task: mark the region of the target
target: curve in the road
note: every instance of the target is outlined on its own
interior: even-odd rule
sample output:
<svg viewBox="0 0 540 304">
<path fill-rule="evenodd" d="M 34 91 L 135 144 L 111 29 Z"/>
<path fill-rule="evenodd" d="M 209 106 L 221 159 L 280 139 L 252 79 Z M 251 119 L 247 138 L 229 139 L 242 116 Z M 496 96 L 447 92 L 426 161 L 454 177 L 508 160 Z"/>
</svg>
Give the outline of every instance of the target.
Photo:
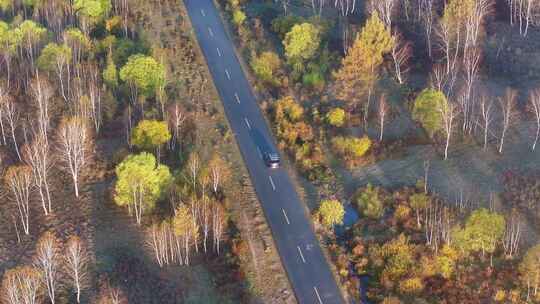
<svg viewBox="0 0 540 304">
<path fill-rule="evenodd" d="M 268 169 L 262 158 L 264 153 L 277 150 L 273 139 L 234 51 L 234 46 L 225 31 L 218 12 L 212 0 L 184 0 L 189 15 L 198 40 L 223 103 L 226 114 L 261 204 L 275 240 L 281 259 L 299 304 L 340 304 L 344 301 L 317 240 L 309 219 L 287 172 L 283 169 Z"/>
</svg>

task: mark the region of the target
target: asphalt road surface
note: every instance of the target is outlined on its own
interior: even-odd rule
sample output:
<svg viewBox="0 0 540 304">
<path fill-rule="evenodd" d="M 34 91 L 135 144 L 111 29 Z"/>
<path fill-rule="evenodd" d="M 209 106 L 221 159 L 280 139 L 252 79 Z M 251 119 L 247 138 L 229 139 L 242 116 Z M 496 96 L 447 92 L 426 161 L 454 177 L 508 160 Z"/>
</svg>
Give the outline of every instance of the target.
<svg viewBox="0 0 540 304">
<path fill-rule="evenodd" d="M 255 189 L 261 203 L 279 252 L 281 259 L 299 303 L 316 304 L 344 303 L 328 264 L 323 255 L 307 214 L 294 188 L 290 178 L 284 169 L 269 169 L 263 160 L 263 154 L 269 151 L 277 151 L 276 146 L 237 58 L 234 51 L 234 46 L 225 31 L 217 9 L 211 0 L 184 0 L 196 34 L 224 106 L 225 111 L 235 136 Z"/>
</svg>

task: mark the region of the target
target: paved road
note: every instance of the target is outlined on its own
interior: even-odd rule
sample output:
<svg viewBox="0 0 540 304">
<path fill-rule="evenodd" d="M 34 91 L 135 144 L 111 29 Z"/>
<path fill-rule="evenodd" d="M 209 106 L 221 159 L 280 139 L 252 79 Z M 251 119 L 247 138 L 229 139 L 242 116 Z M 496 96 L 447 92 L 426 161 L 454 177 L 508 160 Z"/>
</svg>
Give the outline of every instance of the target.
<svg viewBox="0 0 540 304">
<path fill-rule="evenodd" d="M 309 219 L 285 169 L 268 169 L 261 157 L 267 151 L 277 151 L 272 137 L 233 49 L 234 45 L 226 34 L 217 10 L 211 0 L 184 0 L 196 34 L 224 105 L 225 111 L 235 136 L 270 227 L 282 261 L 299 303 L 316 304 L 344 303 L 315 235 Z"/>
</svg>

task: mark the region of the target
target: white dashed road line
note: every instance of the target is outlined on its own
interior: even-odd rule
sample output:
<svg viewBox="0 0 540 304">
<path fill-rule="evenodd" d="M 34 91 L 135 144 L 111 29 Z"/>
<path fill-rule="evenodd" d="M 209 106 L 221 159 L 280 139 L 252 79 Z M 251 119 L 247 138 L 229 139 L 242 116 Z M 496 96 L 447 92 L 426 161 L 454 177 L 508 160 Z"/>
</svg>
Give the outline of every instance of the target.
<svg viewBox="0 0 540 304">
<path fill-rule="evenodd" d="M 313 288 L 315 292 L 317 298 L 319 302 L 319 304 L 323 304 L 322 300 L 319 294 L 317 287 L 314 286 Z"/>
<path fill-rule="evenodd" d="M 297 247 L 298 251 L 302 261 L 305 265 L 306 261 L 303 255 L 301 248 L 298 246 Z"/>
<path fill-rule="evenodd" d="M 229 80 L 231 79 L 230 74 L 228 70 L 229 69 L 225 69 L 225 71 L 226 75 Z"/>
<path fill-rule="evenodd" d="M 222 54 L 219 48 L 216 48 L 219 58 L 220 56 L 221 58 Z"/>
<path fill-rule="evenodd" d="M 208 30 L 211 37 L 215 36 L 214 35 L 214 34 L 211 28 L 209 27 L 208 26 Z"/>
<path fill-rule="evenodd" d="M 269 176 L 269 179 L 272 187 L 275 192 L 276 188 L 273 180 L 271 176 Z"/>
<path fill-rule="evenodd" d="M 237 102 L 238 104 L 242 103 L 240 101 L 240 99 L 237 93 L 234 94 L 234 95 Z"/>
<path fill-rule="evenodd" d="M 259 147 L 257 147 L 257 151 L 260 158 L 262 159 L 263 157 L 262 153 Z"/>
<path fill-rule="evenodd" d="M 249 130 L 250 129 L 251 131 L 251 126 L 248 119 L 246 118 L 244 118 L 244 120 Z"/>
<path fill-rule="evenodd" d="M 200 11 L 202 16 L 204 16 L 202 17 L 206 16 L 205 12 L 202 8 Z"/>
<path fill-rule="evenodd" d="M 282 212 L 287 223 L 288 224 L 290 224 L 290 222 L 286 213 L 284 209 L 282 209 Z"/>
</svg>

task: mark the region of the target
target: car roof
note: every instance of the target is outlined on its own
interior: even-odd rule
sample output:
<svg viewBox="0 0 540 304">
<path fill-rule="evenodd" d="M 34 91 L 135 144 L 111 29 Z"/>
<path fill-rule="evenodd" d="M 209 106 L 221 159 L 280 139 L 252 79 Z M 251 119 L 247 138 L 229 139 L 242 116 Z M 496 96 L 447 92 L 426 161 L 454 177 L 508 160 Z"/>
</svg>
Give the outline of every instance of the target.
<svg viewBox="0 0 540 304">
<path fill-rule="evenodd" d="M 270 152 L 267 154 L 269 159 L 272 160 L 279 160 L 279 155 L 277 153 L 273 152 Z"/>
</svg>

